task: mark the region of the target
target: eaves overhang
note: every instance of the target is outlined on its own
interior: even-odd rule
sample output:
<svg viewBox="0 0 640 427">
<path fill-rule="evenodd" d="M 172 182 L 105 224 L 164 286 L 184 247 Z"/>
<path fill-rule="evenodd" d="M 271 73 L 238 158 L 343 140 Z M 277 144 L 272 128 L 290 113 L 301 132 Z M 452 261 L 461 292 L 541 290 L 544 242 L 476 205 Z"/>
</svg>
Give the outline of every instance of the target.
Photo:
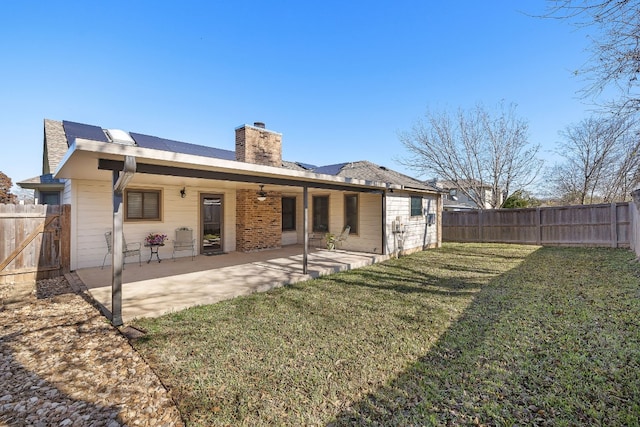
<svg viewBox="0 0 640 427">
<path fill-rule="evenodd" d="M 24 189 L 36 190 L 45 191 L 51 191 L 60 190 L 64 189 L 64 183 L 43 183 L 21 182 L 15 183 L 20 187 Z"/>
<path fill-rule="evenodd" d="M 44 191 L 54 191 L 64 189 L 64 182 L 58 179 L 54 179 L 51 174 L 45 174 L 15 183 L 19 186 L 24 189 L 28 189 Z"/>
<path fill-rule="evenodd" d="M 85 179 L 111 179 L 111 171 L 123 170 L 124 156 L 135 156 L 137 165 L 136 173 L 195 178 L 264 184 L 281 185 L 339 190 L 346 191 L 383 192 L 389 190 L 403 190 L 402 186 L 388 183 L 312 173 L 307 171 L 298 171 L 269 166 L 166 151 L 83 139 L 78 138 L 70 147 L 54 174 L 54 178 Z"/>
</svg>

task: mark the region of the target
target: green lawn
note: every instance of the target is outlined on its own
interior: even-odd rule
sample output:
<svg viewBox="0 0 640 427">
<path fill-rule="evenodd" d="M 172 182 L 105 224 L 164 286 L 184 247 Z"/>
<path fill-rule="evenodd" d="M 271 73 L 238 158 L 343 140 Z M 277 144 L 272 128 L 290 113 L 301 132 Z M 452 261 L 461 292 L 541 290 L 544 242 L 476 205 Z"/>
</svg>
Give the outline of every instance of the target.
<svg viewBox="0 0 640 427">
<path fill-rule="evenodd" d="M 489 244 L 446 244 L 442 247 L 372 266 L 213 305 L 194 308 L 156 319 L 135 322 L 149 333 L 134 344 L 171 391 L 188 426 L 229 425 L 238 426 L 283 425 L 521 425 L 640 425 L 640 266 L 627 250 L 558 248 Z"/>
</svg>

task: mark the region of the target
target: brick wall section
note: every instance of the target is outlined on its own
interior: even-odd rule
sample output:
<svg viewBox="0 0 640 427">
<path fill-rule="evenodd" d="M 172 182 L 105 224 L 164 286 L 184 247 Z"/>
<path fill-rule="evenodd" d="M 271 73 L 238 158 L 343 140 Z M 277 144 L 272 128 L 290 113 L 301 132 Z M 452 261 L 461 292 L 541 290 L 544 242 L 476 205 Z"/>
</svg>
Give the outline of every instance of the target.
<svg viewBox="0 0 640 427">
<path fill-rule="evenodd" d="M 235 142 L 236 160 L 244 162 L 269 166 L 282 167 L 282 135 L 278 133 L 248 125 L 244 125 L 236 130 L 236 138 Z"/>
<path fill-rule="evenodd" d="M 281 193 L 267 191 L 267 199 L 261 202 L 257 200 L 257 189 L 255 190 L 237 190 L 236 195 L 236 250 L 240 252 L 248 252 L 266 249 L 281 248 L 282 221 L 281 210 Z"/>
</svg>

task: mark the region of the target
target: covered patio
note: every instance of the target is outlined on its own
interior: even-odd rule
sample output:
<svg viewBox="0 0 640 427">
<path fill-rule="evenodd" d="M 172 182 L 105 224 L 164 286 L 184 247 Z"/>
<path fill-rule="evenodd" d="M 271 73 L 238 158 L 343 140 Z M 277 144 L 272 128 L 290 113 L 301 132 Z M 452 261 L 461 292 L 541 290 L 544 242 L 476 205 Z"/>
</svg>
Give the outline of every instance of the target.
<svg viewBox="0 0 640 427">
<path fill-rule="evenodd" d="M 308 274 L 303 274 L 303 245 L 292 245 L 278 249 L 247 253 L 235 252 L 210 256 L 201 255 L 194 257 L 178 258 L 174 261 L 169 258 L 158 262 L 155 258 L 149 263 L 144 258 L 141 267 L 129 257 L 122 276 L 122 318 L 125 323 L 135 318 L 154 317 L 198 305 L 211 304 L 243 295 L 247 295 L 341 271 L 358 268 L 388 259 L 388 255 L 337 250 L 310 248 L 308 255 Z M 76 270 L 75 274 L 107 315 L 111 314 L 111 266 L 88 268 Z"/>
</svg>

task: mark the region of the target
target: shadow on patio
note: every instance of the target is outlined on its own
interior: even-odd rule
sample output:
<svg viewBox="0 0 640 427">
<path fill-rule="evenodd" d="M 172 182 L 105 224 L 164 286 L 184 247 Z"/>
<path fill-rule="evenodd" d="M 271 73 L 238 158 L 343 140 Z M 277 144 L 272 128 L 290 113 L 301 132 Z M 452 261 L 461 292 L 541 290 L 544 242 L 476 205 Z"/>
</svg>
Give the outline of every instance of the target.
<svg viewBox="0 0 640 427">
<path fill-rule="evenodd" d="M 308 256 L 308 274 L 302 274 L 303 248 L 300 244 L 279 249 L 248 253 L 235 252 L 211 256 L 200 255 L 193 260 L 189 257 L 177 258 L 175 262 L 168 258 L 159 263 L 154 260 L 149 263 L 145 261 L 141 266 L 128 262 L 123 273 L 122 302 L 122 315 L 125 323 L 135 318 L 156 316 L 197 305 L 210 304 L 238 296 L 250 294 L 344 270 L 358 268 L 388 259 L 386 255 L 338 250 L 332 251 L 310 248 Z M 106 265 L 104 269 L 96 268 L 79 269 L 75 272 L 95 300 L 110 313 L 111 307 L 111 267 Z"/>
</svg>

